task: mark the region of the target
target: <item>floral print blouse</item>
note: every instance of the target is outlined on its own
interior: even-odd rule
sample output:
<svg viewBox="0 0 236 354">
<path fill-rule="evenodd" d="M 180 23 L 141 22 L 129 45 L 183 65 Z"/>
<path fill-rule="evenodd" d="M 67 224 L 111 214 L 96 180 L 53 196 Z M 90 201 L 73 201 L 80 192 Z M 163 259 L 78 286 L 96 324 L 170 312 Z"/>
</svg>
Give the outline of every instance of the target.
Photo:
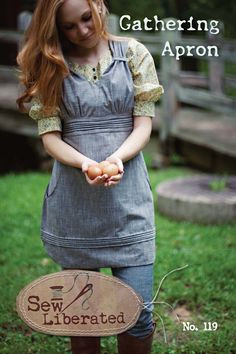
<svg viewBox="0 0 236 354">
<path fill-rule="evenodd" d="M 146 116 L 155 117 L 155 103 L 165 91 L 159 83 L 153 59 L 146 47 L 135 39 L 130 39 L 128 42 L 128 47 L 126 55 L 128 64 L 133 78 L 135 102 L 133 113 L 134 116 Z M 70 58 L 65 58 L 71 72 L 78 72 L 88 80 L 95 82 L 100 79 L 101 76 L 106 69 L 112 62 L 112 55 L 109 49 L 107 50 L 99 61 L 96 68 L 89 64 L 84 64 L 80 65 L 72 62 Z M 55 115 L 49 117 L 42 114 L 41 110 L 42 106 L 38 100 L 34 98 L 29 114 L 30 117 L 37 121 L 38 127 L 39 135 L 53 131 L 62 131 L 62 126 L 59 113 L 55 112 Z"/>
</svg>

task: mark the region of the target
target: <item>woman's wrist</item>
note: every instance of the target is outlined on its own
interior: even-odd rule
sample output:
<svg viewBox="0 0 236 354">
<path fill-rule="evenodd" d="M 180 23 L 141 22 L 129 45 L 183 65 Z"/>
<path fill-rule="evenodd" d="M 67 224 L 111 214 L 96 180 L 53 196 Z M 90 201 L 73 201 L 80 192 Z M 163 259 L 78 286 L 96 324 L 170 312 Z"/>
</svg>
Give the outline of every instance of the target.
<svg viewBox="0 0 236 354">
<path fill-rule="evenodd" d="M 75 168 L 76 167 L 83 170 L 83 166 L 88 165 L 88 166 L 92 164 L 96 163 L 96 161 L 83 154 L 77 150 L 76 151 L 76 157 L 75 155 L 76 160 L 76 164 Z"/>
<path fill-rule="evenodd" d="M 119 152 L 119 149 L 113 153 L 106 158 L 107 159 L 113 158 L 117 158 L 121 160 L 123 163 L 124 161 L 123 162 L 123 157 L 122 153 Z"/>
</svg>

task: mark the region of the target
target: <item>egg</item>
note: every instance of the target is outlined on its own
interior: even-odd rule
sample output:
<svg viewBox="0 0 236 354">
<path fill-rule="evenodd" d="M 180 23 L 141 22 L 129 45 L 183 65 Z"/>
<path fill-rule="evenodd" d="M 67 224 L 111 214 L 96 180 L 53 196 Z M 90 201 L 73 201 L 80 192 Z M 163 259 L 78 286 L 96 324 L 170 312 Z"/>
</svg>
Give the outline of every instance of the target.
<svg viewBox="0 0 236 354">
<path fill-rule="evenodd" d="M 109 163 L 109 164 L 104 166 L 102 170 L 103 174 L 107 174 L 110 177 L 118 174 L 119 172 L 118 166 L 117 165 L 113 163 Z"/>
<path fill-rule="evenodd" d="M 103 170 L 104 167 L 110 164 L 110 162 L 105 160 L 103 161 L 102 161 L 98 164 L 101 169 Z"/>
<path fill-rule="evenodd" d="M 98 164 L 94 165 L 91 165 L 88 169 L 87 173 L 89 178 L 93 180 L 94 179 L 98 176 L 101 176 L 103 173 L 102 169 L 100 168 Z"/>
</svg>

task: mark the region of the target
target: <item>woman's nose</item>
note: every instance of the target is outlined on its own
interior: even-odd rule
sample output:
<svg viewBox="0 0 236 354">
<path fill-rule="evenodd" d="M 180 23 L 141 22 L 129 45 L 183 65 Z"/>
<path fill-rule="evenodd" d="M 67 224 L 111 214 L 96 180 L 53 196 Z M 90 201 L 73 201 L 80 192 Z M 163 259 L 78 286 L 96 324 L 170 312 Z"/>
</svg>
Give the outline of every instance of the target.
<svg viewBox="0 0 236 354">
<path fill-rule="evenodd" d="M 87 25 L 81 24 L 79 25 L 78 25 L 77 29 L 79 37 L 83 39 L 85 37 L 89 34 L 89 29 Z"/>
</svg>

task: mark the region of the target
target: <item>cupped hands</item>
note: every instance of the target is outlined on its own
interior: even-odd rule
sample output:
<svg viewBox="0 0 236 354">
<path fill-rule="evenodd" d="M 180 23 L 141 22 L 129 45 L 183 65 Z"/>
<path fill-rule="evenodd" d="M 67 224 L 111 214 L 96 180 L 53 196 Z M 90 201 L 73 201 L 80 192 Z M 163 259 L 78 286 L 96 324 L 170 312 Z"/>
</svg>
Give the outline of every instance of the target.
<svg viewBox="0 0 236 354">
<path fill-rule="evenodd" d="M 106 173 L 99 175 L 95 178 L 91 179 L 88 174 L 88 171 L 91 166 L 99 166 L 99 163 L 95 161 L 90 159 L 86 159 L 82 164 L 82 171 L 85 175 L 86 180 L 90 185 L 94 185 L 94 186 L 98 185 L 102 185 L 106 187 L 111 187 L 117 185 L 120 181 L 123 176 L 124 172 L 124 167 L 121 159 L 115 156 L 110 155 L 106 160 L 104 160 L 116 165 L 118 169 L 118 173 L 114 175 L 110 176 Z"/>
</svg>

